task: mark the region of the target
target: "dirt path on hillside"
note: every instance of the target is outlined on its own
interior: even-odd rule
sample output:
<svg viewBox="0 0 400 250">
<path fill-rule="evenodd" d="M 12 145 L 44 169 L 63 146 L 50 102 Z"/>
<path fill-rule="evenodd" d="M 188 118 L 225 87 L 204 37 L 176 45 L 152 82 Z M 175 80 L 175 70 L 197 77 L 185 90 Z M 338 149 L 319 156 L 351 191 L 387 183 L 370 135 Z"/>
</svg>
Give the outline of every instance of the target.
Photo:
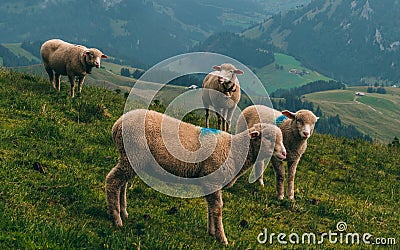
<svg viewBox="0 0 400 250">
<path fill-rule="evenodd" d="M 371 106 L 358 101 L 356 100 L 358 99 L 357 96 L 354 96 L 354 98 L 352 102 L 340 102 L 324 101 L 319 101 L 322 103 L 341 104 L 339 105 L 364 105 L 368 107 L 370 109 L 379 114 L 383 115 L 383 113 L 382 112 L 377 110 Z"/>
<path fill-rule="evenodd" d="M 356 100 L 358 99 L 357 96 L 354 96 L 353 102 L 357 104 L 359 104 L 364 105 L 368 107 L 372 110 L 382 115 L 383 113 L 377 110 L 371 106 L 360 102 Z"/>
</svg>

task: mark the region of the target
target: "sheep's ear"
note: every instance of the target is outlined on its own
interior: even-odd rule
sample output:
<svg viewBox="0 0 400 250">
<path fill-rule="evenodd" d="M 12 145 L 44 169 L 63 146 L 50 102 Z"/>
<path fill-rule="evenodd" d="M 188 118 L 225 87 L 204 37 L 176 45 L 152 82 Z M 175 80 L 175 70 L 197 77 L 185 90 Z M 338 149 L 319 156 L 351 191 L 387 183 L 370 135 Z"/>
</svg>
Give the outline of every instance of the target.
<svg viewBox="0 0 400 250">
<path fill-rule="evenodd" d="M 107 55 L 103 54 L 102 54 L 101 58 L 108 58 Z"/>
<path fill-rule="evenodd" d="M 215 65 L 214 64 L 213 69 L 214 69 L 218 71 L 221 71 L 221 66 Z"/>
<path fill-rule="evenodd" d="M 259 137 L 260 137 L 260 132 L 256 130 L 252 131 L 249 133 L 250 138 L 253 139 Z"/>
<path fill-rule="evenodd" d="M 285 111 L 281 111 L 283 112 L 281 113 L 290 119 L 295 119 L 295 116 L 296 114 L 287 110 L 283 110 Z"/>
<path fill-rule="evenodd" d="M 235 72 L 233 73 L 238 74 L 243 74 L 243 71 L 239 69 L 237 69 L 233 71 Z"/>
</svg>

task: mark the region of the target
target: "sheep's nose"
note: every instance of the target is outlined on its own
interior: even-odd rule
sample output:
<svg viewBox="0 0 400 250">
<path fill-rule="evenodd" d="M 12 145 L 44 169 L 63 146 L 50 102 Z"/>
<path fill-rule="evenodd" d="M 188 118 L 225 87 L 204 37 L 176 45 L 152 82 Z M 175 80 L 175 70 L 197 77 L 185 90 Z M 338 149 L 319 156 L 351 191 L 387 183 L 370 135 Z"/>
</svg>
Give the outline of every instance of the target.
<svg viewBox="0 0 400 250">
<path fill-rule="evenodd" d="M 286 152 L 282 152 L 282 156 L 286 157 Z"/>
<path fill-rule="evenodd" d="M 304 137 L 308 138 L 310 134 L 309 132 L 303 132 Z"/>
</svg>

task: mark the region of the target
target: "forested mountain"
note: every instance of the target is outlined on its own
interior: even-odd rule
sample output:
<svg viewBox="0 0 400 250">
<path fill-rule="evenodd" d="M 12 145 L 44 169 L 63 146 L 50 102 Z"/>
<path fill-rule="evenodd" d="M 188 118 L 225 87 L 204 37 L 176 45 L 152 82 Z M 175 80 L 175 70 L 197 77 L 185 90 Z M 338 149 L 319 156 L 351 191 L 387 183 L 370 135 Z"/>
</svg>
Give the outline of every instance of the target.
<svg viewBox="0 0 400 250">
<path fill-rule="evenodd" d="M 267 45 L 263 43 L 258 40 L 249 39 L 234 33 L 228 32 L 221 32 L 211 36 L 203 42 L 193 48 L 192 51 L 204 51 L 218 53 L 229 56 L 249 66 L 254 67 L 261 67 L 269 64 L 274 61 L 274 56 L 272 46 Z"/>
<path fill-rule="evenodd" d="M 262 23 L 243 33 L 248 37 L 258 39 L 274 45 L 283 51 L 293 55 L 304 64 L 336 79 L 356 84 L 368 77 L 392 81 L 398 81 L 400 73 L 400 1 L 340 0 L 314 0 L 308 6 L 285 13 L 276 15 Z"/>
<path fill-rule="evenodd" d="M 238 32 L 265 19 L 273 13 L 291 8 L 310 2 L 310 0 L 299 0 L 269 1 L 251 0 L 247 1 L 233 0 L 211 1 L 177 0 L 91 0 L 82 2 L 77 0 L 48 0 L 44 1 L 36 0 L 29 1 L 23 0 L 2 0 L 0 4 L 0 43 L 12 43 L 28 41 L 42 41 L 52 38 L 61 38 L 71 42 L 100 48 L 117 57 L 131 60 L 135 63 L 141 63 L 151 65 L 170 56 L 185 52 L 196 44 L 215 32 L 227 31 Z"/>
</svg>

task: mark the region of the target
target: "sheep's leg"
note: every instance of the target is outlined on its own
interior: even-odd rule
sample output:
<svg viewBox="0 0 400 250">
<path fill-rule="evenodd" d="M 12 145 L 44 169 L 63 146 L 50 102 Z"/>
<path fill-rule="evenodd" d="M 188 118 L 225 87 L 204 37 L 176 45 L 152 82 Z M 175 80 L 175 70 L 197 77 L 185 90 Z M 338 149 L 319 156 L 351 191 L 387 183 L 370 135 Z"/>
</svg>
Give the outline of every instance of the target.
<svg viewBox="0 0 400 250">
<path fill-rule="evenodd" d="M 299 159 L 295 161 L 289 161 L 288 164 L 288 182 L 287 195 L 290 200 L 294 200 L 294 181 L 297 167 L 299 160 Z"/>
<path fill-rule="evenodd" d="M 123 217 L 127 218 L 128 215 L 126 211 L 126 189 L 127 183 L 135 174 L 132 168 L 127 161 L 120 161 L 108 174 L 106 177 L 106 189 L 107 203 L 108 211 L 117 226 L 122 226 L 122 221 L 120 216 L 122 212 Z"/>
<path fill-rule="evenodd" d="M 54 79 L 54 73 L 52 69 L 50 68 L 46 68 L 46 72 L 47 72 L 49 76 L 49 80 L 53 87 L 55 88 Z"/>
<path fill-rule="evenodd" d="M 282 162 L 273 158 L 272 159 L 271 158 L 274 169 L 276 181 L 276 192 L 278 200 L 283 200 L 284 196 L 284 182 L 285 170 Z"/>
<path fill-rule="evenodd" d="M 78 85 L 78 89 L 79 93 L 81 93 L 83 84 L 85 77 L 83 76 L 84 77 L 79 77 Z"/>
<path fill-rule="evenodd" d="M 55 88 L 59 91 L 60 91 L 60 87 L 61 75 L 57 73 L 55 75 Z"/>
<path fill-rule="evenodd" d="M 70 82 L 70 86 L 71 84 L 70 89 L 71 97 L 74 97 L 74 93 L 75 81 L 75 76 L 73 75 L 68 75 L 69 80 Z"/>
<path fill-rule="evenodd" d="M 127 184 L 127 182 L 123 185 L 122 185 L 120 193 L 120 213 L 123 219 L 128 219 L 127 207 L 126 192 L 128 182 Z"/>
<path fill-rule="evenodd" d="M 264 187 L 263 177 L 264 167 L 264 162 L 263 160 L 261 161 L 256 162 L 254 166 L 255 176 L 262 187 Z"/>
<path fill-rule="evenodd" d="M 222 126 L 223 122 L 223 118 L 217 111 L 217 121 L 218 119 L 217 129 L 222 130 L 223 132 L 224 128 L 222 127 L 223 125 Z"/>
<path fill-rule="evenodd" d="M 226 237 L 224 231 L 222 220 L 222 209 L 223 205 L 222 196 L 222 190 L 218 190 L 218 191 L 206 196 L 206 199 L 208 207 L 208 233 L 213 236 L 219 241 L 223 242 L 224 244 L 228 244 L 227 238 Z"/>
<path fill-rule="evenodd" d="M 226 129 L 225 131 L 229 133 L 231 132 L 230 130 L 230 126 L 233 114 L 234 109 L 229 109 L 228 111 L 227 109 L 226 120 L 225 118 L 226 125 Z"/>
<path fill-rule="evenodd" d="M 206 128 L 209 128 L 209 112 L 210 112 L 208 108 L 205 109 L 206 111 L 205 117 L 206 121 Z"/>
<path fill-rule="evenodd" d="M 120 216 L 120 196 L 121 188 L 124 184 L 124 181 L 119 178 L 118 178 L 120 170 L 120 166 L 118 163 L 108 174 L 106 177 L 106 189 L 107 203 L 108 211 L 115 223 L 117 227 L 118 226 L 122 226 L 122 220 Z"/>
</svg>

